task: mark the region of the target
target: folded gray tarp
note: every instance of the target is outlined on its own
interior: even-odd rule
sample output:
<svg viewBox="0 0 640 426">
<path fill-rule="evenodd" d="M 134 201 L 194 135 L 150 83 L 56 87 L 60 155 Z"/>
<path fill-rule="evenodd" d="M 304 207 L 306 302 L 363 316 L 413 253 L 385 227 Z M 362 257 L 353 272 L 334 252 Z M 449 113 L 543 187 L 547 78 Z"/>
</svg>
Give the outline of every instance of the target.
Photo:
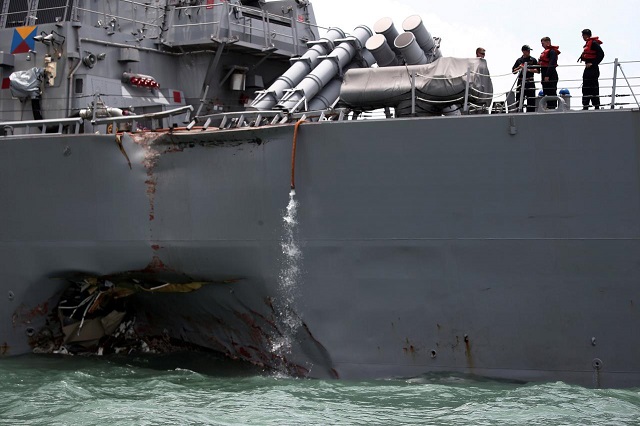
<svg viewBox="0 0 640 426">
<path fill-rule="evenodd" d="M 40 86 L 43 75 L 43 69 L 34 67 L 28 70 L 14 72 L 10 74 L 10 89 L 13 96 L 19 98 L 28 98 L 35 99 L 40 97 Z"/>
<path fill-rule="evenodd" d="M 493 88 L 486 61 L 479 58 L 447 58 L 443 57 L 429 64 L 423 65 L 397 66 L 391 67 L 351 69 L 345 73 L 340 93 L 341 103 L 353 108 L 366 110 L 387 107 L 396 107 L 400 104 L 411 100 L 411 73 L 415 73 L 416 96 L 437 108 L 464 103 L 467 68 L 470 67 L 470 102 L 477 105 L 488 107 L 491 103 L 493 92 Z"/>
</svg>

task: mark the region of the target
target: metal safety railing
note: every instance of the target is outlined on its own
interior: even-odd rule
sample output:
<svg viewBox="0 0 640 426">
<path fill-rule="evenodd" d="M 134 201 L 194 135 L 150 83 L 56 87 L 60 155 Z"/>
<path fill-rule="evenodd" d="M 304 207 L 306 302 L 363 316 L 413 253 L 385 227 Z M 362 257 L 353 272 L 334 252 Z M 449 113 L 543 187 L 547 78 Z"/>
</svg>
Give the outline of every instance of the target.
<svg viewBox="0 0 640 426">
<path fill-rule="evenodd" d="M 0 0 L 0 28 L 11 28 L 30 25 L 53 23 L 66 20 L 69 18 L 72 0 L 61 1 L 56 4 L 51 4 L 51 2 L 26 1 L 20 2 L 11 2 L 7 0 L 3 2 Z"/>
<path fill-rule="evenodd" d="M 161 127 L 162 119 L 167 118 L 171 119 L 177 115 L 190 114 L 193 110 L 193 106 L 189 105 L 164 111 L 144 114 L 112 117 L 104 117 L 96 118 L 91 121 L 93 125 L 102 125 L 107 124 L 107 130 L 114 134 L 121 130 L 126 129 L 129 131 L 134 132 L 138 130 L 137 123 L 143 121 L 152 123 L 150 128 L 144 130 L 156 131 Z M 173 128 L 174 121 L 170 120 L 168 128 Z"/>
<path fill-rule="evenodd" d="M 471 110 L 478 110 L 487 109 L 485 105 L 474 104 L 470 99 L 493 102 L 495 112 L 523 112 L 532 99 L 540 111 L 556 110 L 565 111 L 584 109 L 583 103 L 571 105 L 570 98 L 582 98 L 582 95 L 575 94 L 571 96 L 571 90 L 575 91 L 581 88 L 582 79 L 559 79 L 556 83 L 556 94 L 544 94 L 543 89 L 533 97 L 527 97 L 527 92 L 542 89 L 540 81 L 534 82 L 534 87 L 526 87 L 521 91 L 521 75 L 526 75 L 527 71 L 533 68 L 539 69 L 539 66 L 529 68 L 525 62 L 523 69 L 519 71 L 509 90 L 495 93 L 482 92 L 470 84 L 474 74 L 493 78 L 513 78 L 513 73 L 507 73 L 498 75 L 482 74 L 472 71 L 470 66 L 466 73 L 459 76 L 438 77 L 424 76 L 414 72 L 408 73 L 411 80 L 411 114 L 415 116 L 417 100 L 433 105 L 458 103 L 461 114 L 469 114 Z M 640 84 L 635 82 L 640 80 L 640 76 L 627 76 L 623 68 L 624 64 L 640 64 L 640 61 L 619 61 L 617 57 L 613 62 L 601 63 L 601 67 L 612 65 L 612 78 L 606 77 L 602 71 L 598 80 L 606 84 L 599 84 L 600 93 L 596 96 L 598 99 L 611 98 L 608 102 L 600 102 L 600 108 L 633 107 L 640 108 L 640 97 L 636 95 Z M 465 82 L 464 95 L 455 99 L 441 100 L 435 100 L 425 99 L 416 95 L 416 84 L 415 80 L 417 76 L 435 79 L 463 78 Z M 561 65 L 557 68 L 572 67 L 585 67 L 582 65 Z M 625 97 L 630 98 L 634 102 L 622 102 L 618 100 Z M 558 108 L 547 108 L 550 103 L 557 103 Z M 584 95 L 590 99 L 595 96 L 589 95 Z M 506 98 L 504 102 L 496 100 Z M 610 90 L 610 94 L 602 93 Z M 566 85 L 560 86 L 561 82 Z"/>
<path fill-rule="evenodd" d="M 599 65 L 600 76 L 598 80 L 598 95 L 582 94 L 583 80 L 577 73 L 573 72 L 573 78 L 564 79 L 560 78 L 553 82 L 560 99 L 565 103 L 564 110 L 574 110 L 583 109 L 587 106 L 593 107 L 593 102 L 586 103 L 594 98 L 599 98 L 599 108 L 617 108 L 633 107 L 640 108 L 640 100 L 636 93 L 640 88 L 640 76 L 627 76 L 624 69 L 628 67 L 634 69 L 636 73 L 640 72 L 640 61 L 621 61 L 617 58 L 612 62 L 604 62 Z M 541 86 L 541 81 L 534 81 L 534 88 L 525 86 L 524 90 L 521 90 L 521 75 L 526 75 L 527 70 L 540 68 L 538 66 L 529 68 L 526 63 L 524 68 L 516 74 L 516 78 L 508 91 L 495 94 L 495 98 L 505 97 L 504 109 L 508 112 L 522 112 L 526 107 L 529 111 L 529 105 L 539 101 L 544 95 L 544 90 Z M 559 72 L 574 71 L 571 69 L 584 68 L 584 65 L 558 65 Z M 531 97 L 527 96 L 527 92 L 540 91 Z M 511 73 L 497 76 L 491 78 L 511 76 Z M 584 102 L 570 102 L 571 99 L 579 99 Z M 623 97 L 630 100 L 626 102 L 622 102 Z M 518 96 L 509 96 L 513 94 Z"/>
<path fill-rule="evenodd" d="M 69 133 L 78 134 L 80 131 L 80 127 L 84 120 L 78 116 L 74 118 L 51 119 L 41 120 L 30 120 L 3 122 L 0 122 L 0 137 L 16 136 L 15 129 L 22 129 L 25 131 L 19 136 L 24 136 L 45 134 L 63 134 L 65 129 L 72 129 Z M 33 128 L 38 128 L 38 133 L 30 133 Z"/>
<path fill-rule="evenodd" d="M 168 128 L 170 129 L 174 128 L 174 123 L 173 118 L 177 116 L 186 115 L 186 121 L 190 120 L 190 115 L 193 111 L 193 106 L 189 105 L 163 111 L 143 114 L 106 117 L 84 118 L 80 117 L 22 121 L 0 122 L 0 138 L 5 137 L 27 137 L 40 135 L 45 133 L 49 135 L 62 134 L 79 134 L 82 125 L 86 119 L 94 126 L 106 125 L 107 133 L 116 133 L 123 130 L 134 132 L 140 130 L 138 124 L 142 122 L 147 123 L 151 123 L 149 127 L 141 130 L 155 131 L 162 128 L 163 119 L 169 119 Z M 34 128 L 38 129 L 38 133 L 31 133 Z M 16 129 L 21 129 L 21 132 L 16 132 Z"/>
<path fill-rule="evenodd" d="M 342 121 L 348 118 L 350 111 L 345 108 L 337 108 L 331 110 L 315 111 L 292 113 L 288 113 L 281 111 L 272 110 L 262 111 L 245 111 L 213 114 L 201 116 L 197 116 L 187 125 L 186 130 L 198 130 L 202 131 L 214 128 L 221 130 L 242 128 L 259 127 L 270 125 L 293 123 L 301 120 L 320 121 Z"/>
<path fill-rule="evenodd" d="M 189 105 L 164 111 L 144 114 L 107 117 L 85 118 L 80 117 L 42 120 L 0 122 L 0 139 L 4 136 L 22 137 L 37 136 L 44 133 L 51 134 L 80 134 L 81 125 L 88 119 L 93 126 L 106 125 L 107 133 L 115 134 L 121 132 L 156 131 L 160 130 L 171 131 L 175 129 L 188 131 L 227 130 L 247 128 L 254 128 L 271 125 L 294 123 L 301 120 L 316 121 L 341 121 L 346 120 L 350 117 L 356 120 L 357 116 L 350 115 L 351 111 L 345 108 L 338 108 L 330 110 L 293 113 L 288 113 L 281 111 L 243 111 L 213 114 L 189 118 L 194 108 Z M 185 128 L 178 128 L 173 125 L 173 117 L 187 114 L 186 122 L 190 123 Z M 142 122 L 152 124 L 147 128 L 140 129 L 138 124 Z M 171 119 L 167 127 L 161 126 L 162 120 L 167 118 Z M 21 133 L 14 133 L 16 128 L 21 128 L 25 131 Z M 38 133 L 31 133 L 32 128 L 38 128 Z"/>
<path fill-rule="evenodd" d="M 298 24 L 303 23 L 310 29 L 315 26 L 290 12 L 290 15 L 270 13 L 266 10 L 223 1 L 210 3 L 179 6 L 175 6 L 172 11 L 167 24 L 168 31 L 167 40 L 171 42 L 178 42 L 174 37 L 184 29 L 201 28 L 203 34 L 210 34 L 212 39 L 217 40 L 224 38 L 237 37 L 242 41 L 252 42 L 254 38 L 261 40 L 262 50 L 269 50 L 274 48 L 274 42 L 278 41 L 286 45 L 291 45 L 294 55 L 301 54 L 302 47 L 299 42 Z"/>
<path fill-rule="evenodd" d="M 161 24 L 164 19 L 164 6 L 149 2 L 130 0 L 122 0 L 113 5 L 108 2 L 96 2 L 88 0 L 66 1 L 53 6 L 50 2 L 27 1 L 21 2 L 0 1 L 0 28 L 7 28 L 31 25 L 38 25 L 72 20 L 77 21 L 87 21 L 98 27 L 102 27 L 110 31 L 115 31 L 120 24 L 125 22 L 130 24 L 148 37 L 158 37 L 162 30 Z"/>
<path fill-rule="evenodd" d="M 162 24 L 164 20 L 165 11 L 164 7 L 150 2 L 146 2 L 131 0 L 122 0 L 116 3 L 122 3 L 125 7 L 119 4 L 115 9 L 108 2 L 90 3 L 85 5 L 86 1 L 78 1 L 72 11 L 72 19 L 79 21 L 89 21 L 94 23 L 94 25 L 107 29 L 107 34 L 112 34 L 117 31 L 123 23 L 130 24 L 132 28 L 138 30 L 132 34 L 137 35 L 140 39 L 144 37 L 151 38 L 159 37 L 163 30 Z M 127 10 L 129 14 L 120 13 L 120 7 Z"/>
</svg>

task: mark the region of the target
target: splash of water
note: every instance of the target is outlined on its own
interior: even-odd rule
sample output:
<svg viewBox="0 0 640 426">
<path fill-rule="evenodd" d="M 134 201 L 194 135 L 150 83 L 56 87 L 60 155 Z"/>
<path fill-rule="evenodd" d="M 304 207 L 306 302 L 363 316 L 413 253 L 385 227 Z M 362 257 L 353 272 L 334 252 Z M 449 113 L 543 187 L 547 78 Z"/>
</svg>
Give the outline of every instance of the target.
<svg viewBox="0 0 640 426">
<path fill-rule="evenodd" d="M 294 335 L 302 324 L 300 318 L 295 314 L 294 309 L 298 284 L 301 272 L 302 253 L 296 239 L 297 222 L 296 218 L 298 202 L 295 198 L 295 190 L 292 189 L 289 194 L 289 200 L 283 220 L 284 224 L 284 235 L 281 242 L 282 258 L 282 266 L 279 276 L 279 296 L 276 302 L 276 309 L 277 319 L 281 334 L 273 337 L 271 351 L 283 359 L 291 352 Z"/>
<path fill-rule="evenodd" d="M 293 292 L 297 284 L 300 272 L 300 263 L 302 259 L 302 253 L 296 240 L 297 219 L 296 219 L 298 203 L 295 198 L 295 190 L 292 189 L 289 194 L 289 202 L 286 210 L 286 214 L 283 218 L 285 234 L 281 246 L 284 259 L 284 263 L 279 282 L 280 290 L 284 292 L 286 296 L 292 298 L 295 296 Z"/>
</svg>

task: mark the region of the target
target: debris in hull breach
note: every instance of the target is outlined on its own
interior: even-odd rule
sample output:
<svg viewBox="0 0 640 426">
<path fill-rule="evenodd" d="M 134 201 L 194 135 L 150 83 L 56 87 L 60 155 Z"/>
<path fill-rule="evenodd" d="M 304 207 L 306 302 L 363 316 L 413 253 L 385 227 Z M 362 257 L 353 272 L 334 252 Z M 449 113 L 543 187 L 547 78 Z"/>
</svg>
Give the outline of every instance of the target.
<svg viewBox="0 0 640 426">
<path fill-rule="evenodd" d="M 69 283 L 58 304 L 49 315 L 47 325 L 33 335 L 32 344 L 34 353 L 107 355 L 152 353 L 156 354 L 189 351 L 216 351 L 232 359 L 248 362 L 262 368 L 294 376 L 308 376 L 313 368 L 314 376 L 337 378 L 326 350 L 313 337 L 308 327 L 295 312 L 290 312 L 301 325 L 293 333 L 280 322 L 271 297 L 257 294 L 247 295 L 242 291 L 234 291 L 244 281 L 236 279 L 214 281 L 193 279 L 186 275 L 166 269 L 161 271 L 147 269 L 100 276 L 84 273 L 72 273 L 62 277 Z M 273 351 L 274 343 L 285 337 L 295 350 L 295 358 L 289 353 Z M 196 303 L 200 296 L 189 297 L 188 293 L 203 291 L 205 287 L 216 295 L 205 304 Z"/>
<path fill-rule="evenodd" d="M 137 293 L 143 292 L 154 293 L 185 293 L 194 291 L 214 282 L 193 280 L 185 275 L 166 271 L 158 272 L 143 270 L 100 276 L 83 273 L 74 273 L 64 277 L 69 283 L 58 304 L 52 313 L 53 319 L 47 327 L 39 332 L 34 340 L 34 352 L 48 352 L 57 351 L 65 353 L 74 353 L 90 351 L 96 351 L 101 354 L 105 351 L 119 352 L 123 349 L 117 346 L 122 344 L 122 335 L 129 340 L 132 334 L 130 328 L 135 323 L 134 316 L 130 309 L 129 298 Z M 225 280 L 217 283 L 231 283 L 235 280 Z M 60 327 L 52 325 L 57 323 Z"/>
</svg>

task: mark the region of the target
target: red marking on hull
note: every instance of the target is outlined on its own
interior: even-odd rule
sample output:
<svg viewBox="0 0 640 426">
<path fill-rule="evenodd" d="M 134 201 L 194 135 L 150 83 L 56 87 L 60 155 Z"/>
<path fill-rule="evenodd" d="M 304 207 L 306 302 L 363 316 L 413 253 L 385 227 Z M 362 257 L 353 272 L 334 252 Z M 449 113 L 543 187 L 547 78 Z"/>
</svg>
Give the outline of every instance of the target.
<svg viewBox="0 0 640 426">
<path fill-rule="evenodd" d="M 20 324 L 30 324 L 35 318 L 47 316 L 49 312 L 49 302 L 45 302 L 31 308 L 23 304 L 18 307 L 14 313 L 12 318 L 14 327 Z"/>
<path fill-rule="evenodd" d="M 152 273 L 161 271 L 165 271 L 172 270 L 166 266 L 158 256 L 153 256 L 152 260 L 141 272 Z"/>
</svg>

